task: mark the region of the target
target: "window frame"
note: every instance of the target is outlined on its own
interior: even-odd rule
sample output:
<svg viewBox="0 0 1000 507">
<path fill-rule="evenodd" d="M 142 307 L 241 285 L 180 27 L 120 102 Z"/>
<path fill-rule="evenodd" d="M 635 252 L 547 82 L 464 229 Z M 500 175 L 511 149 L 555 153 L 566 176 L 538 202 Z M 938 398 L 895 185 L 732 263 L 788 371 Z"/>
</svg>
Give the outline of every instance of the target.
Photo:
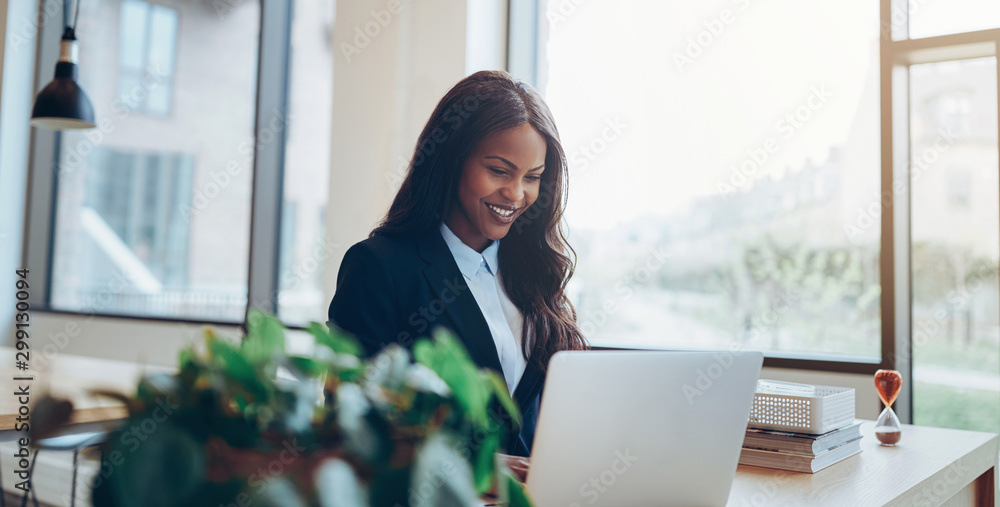
<svg viewBox="0 0 1000 507">
<path fill-rule="evenodd" d="M 243 325 L 250 310 L 256 309 L 271 313 L 277 312 L 279 244 L 284 175 L 284 151 L 287 140 L 285 129 L 276 134 L 276 142 L 264 143 L 257 147 L 252 176 L 247 284 L 247 307 L 242 321 L 211 320 L 170 316 L 125 314 L 101 311 L 78 311 L 53 308 L 51 304 L 53 251 L 58 184 L 58 157 L 62 135 L 58 131 L 32 129 L 29 148 L 28 188 L 22 257 L 35 282 L 28 301 L 34 312 L 66 315 L 93 316 L 154 322 L 205 324 L 224 326 Z M 293 3 L 280 0 L 260 0 L 260 9 L 254 135 L 261 131 L 275 114 L 287 115 L 288 72 L 291 62 L 291 25 L 293 18 Z M 39 25 L 34 82 L 34 89 L 36 93 L 51 80 L 51 73 L 59 54 L 59 44 L 62 28 L 61 23 L 50 22 Z M 43 2 L 38 2 L 39 14 L 44 7 Z M 87 44 L 85 37 L 80 43 Z"/>
<path fill-rule="evenodd" d="M 889 205 L 883 206 L 880 223 L 881 227 L 879 264 L 880 268 L 881 354 L 878 359 L 817 354 L 770 352 L 765 353 L 764 367 L 872 375 L 879 369 L 897 369 L 903 376 L 902 390 L 896 402 L 896 411 L 903 423 L 912 421 L 912 299 L 910 253 L 909 118 L 909 65 L 983 57 L 1000 57 L 1000 28 L 913 39 L 909 39 L 908 20 L 908 0 L 878 0 L 880 31 L 879 48 L 880 173 L 882 193 L 890 189 Z M 511 13 L 509 26 L 508 69 L 544 93 L 546 64 L 538 43 L 545 29 L 545 0 L 509 0 Z M 600 349 L 617 349 L 617 347 L 594 347 Z M 520 40 L 530 36 L 530 41 Z"/>
</svg>

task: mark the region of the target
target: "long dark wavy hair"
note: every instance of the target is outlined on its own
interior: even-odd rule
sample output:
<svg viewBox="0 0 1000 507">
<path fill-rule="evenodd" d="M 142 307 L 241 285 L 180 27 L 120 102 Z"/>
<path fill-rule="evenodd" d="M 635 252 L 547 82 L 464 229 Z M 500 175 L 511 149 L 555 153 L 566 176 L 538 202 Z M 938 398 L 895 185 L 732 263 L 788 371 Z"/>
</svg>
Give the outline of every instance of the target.
<svg viewBox="0 0 1000 507">
<path fill-rule="evenodd" d="M 575 267 L 576 257 L 564 234 L 563 213 L 566 200 L 567 162 L 551 112 L 537 91 L 503 71 L 480 71 L 461 80 L 439 102 L 419 137 L 404 180 L 387 214 L 370 235 L 387 234 L 416 237 L 437 228 L 457 201 L 457 189 L 464 163 L 479 142 L 490 134 L 529 123 L 546 140 L 547 150 L 538 199 L 515 220 L 499 247 L 498 259 L 504 290 L 524 317 L 522 344 L 524 355 L 544 370 L 556 351 L 585 349 L 589 346 L 576 324 L 576 311 L 564 292 Z"/>
</svg>

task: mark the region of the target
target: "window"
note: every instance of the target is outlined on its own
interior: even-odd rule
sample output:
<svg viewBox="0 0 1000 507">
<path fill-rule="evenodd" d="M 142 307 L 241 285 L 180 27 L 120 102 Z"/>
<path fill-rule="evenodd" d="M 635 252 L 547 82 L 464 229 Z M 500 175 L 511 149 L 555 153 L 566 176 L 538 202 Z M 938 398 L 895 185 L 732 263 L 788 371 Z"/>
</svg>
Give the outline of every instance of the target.
<svg viewBox="0 0 1000 507">
<path fill-rule="evenodd" d="M 224 16 L 198 3 L 172 3 L 173 9 L 138 0 L 84 2 L 77 33 L 80 42 L 81 82 L 94 104 L 99 129 L 62 132 L 56 148 L 57 186 L 53 240 L 50 302 L 52 309 L 113 314 L 240 322 L 245 314 L 248 295 L 248 267 L 252 180 L 255 162 L 254 135 L 260 7 L 256 1 L 242 2 Z M 107 19 L 121 19 L 117 31 L 106 27 Z"/>
<path fill-rule="evenodd" d="M 330 139 L 332 128 L 333 75 L 334 49 L 331 35 L 334 18 L 334 3 L 322 0 L 296 1 L 292 29 L 291 46 L 292 52 L 289 73 L 289 119 L 284 165 L 283 209 L 292 216 L 282 216 L 283 227 L 278 278 L 278 315 L 286 323 L 300 325 L 312 321 L 325 321 L 329 302 L 321 287 L 328 256 L 333 254 L 335 245 L 325 233 L 325 212 L 329 189 L 330 159 Z"/>
<path fill-rule="evenodd" d="M 1000 193 L 998 189 L 997 114 L 997 59 L 993 57 L 912 65 L 909 69 L 909 90 L 912 104 L 923 104 L 927 96 L 962 97 L 962 121 L 956 123 L 952 115 L 940 115 L 939 111 L 916 108 L 910 116 L 912 238 L 911 236 L 913 301 L 913 400 L 914 423 L 995 432 L 1000 431 L 1000 350 L 997 345 L 1000 326 L 1000 285 L 998 279 L 1000 236 Z"/>
<path fill-rule="evenodd" d="M 724 348 L 735 346 L 778 352 L 878 359 L 880 348 L 878 78 L 878 2 L 857 0 L 829 4 L 791 0 L 764 2 L 638 2 L 625 9 L 617 2 L 593 0 L 567 10 L 568 2 L 551 1 L 542 7 L 549 25 L 539 44 L 544 78 L 540 85 L 557 121 L 570 164 L 570 186 L 567 219 L 579 262 L 571 291 L 585 333 L 595 345 L 688 348 Z"/>
<path fill-rule="evenodd" d="M 973 113 L 971 92 L 959 82 L 958 86 L 952 85 L 954 89 L 928 100 L 929 114 L 936 125 L 947 130 L 950 134 L 956 137 L 964 137 L 972 134 L 972 121 Z M 950 67 L 955 68 L 951 61 L 948 65 L 938 65 L 943 68 L 937 72 L 945 76 L 955 71 L 942 71 Z M 948 80 L 943 80 L 946 84 Z"/>
<path fill-rule="evenodd" d="M 930 0 L 907 0 L 895 2 L 892 12 L 893 19 L 909 19 L 910 38 L 927 37 L 1000 27 L 1000 3 L 987 0 L 950 0 L 946 1 Z"/>
<path fill-rule="evenodd" d="M 332 250 L 324 233 L 331 125 L 333 1 L 242 0 L 238 2 L 172 2 L 133 0 L 95 0 L 82 3 L 77 33 L 80 43 L 80 81 L 94 103 L 99 128 L 82 132 L 34 131 L 31 230 L 27 233 L 29 267 L 40 285 L 51 289 L 32 292 L 33 308 L 105 315 L 241 323 L 249 306 L 277 313 L 291 324 L 325 320 L 327 302 L 320 289 L 325 258 Z M 59 25 L 47 22 L 40 37 L 40 68 L 48 75 L 58 54 Z M 108 30 L 107 20 L 119 20 Z"/>
<path fill-rule="evenodd" d="M 83 195 L 84 202 L 78 209 L 78 239 L 72 260 L 60 257 L 64 268 L 68 262 L 81 267 L 73 278 L 74 289 L 53 293 L 53 304 L 58 307 L 94 308 L 100 303 L 96 300 L 108 282 L 106 273 L 129 283 L 113 293 L 113 302 L 106 303 L 124 314 L 169 315 L 175 308 L 171 301 L 177 297 L 170 288 L 183 286 L 188 279 L 188 259 L 189 231 L 181 211 L 190 205 L 194 167 L 193 158 L 187 154 L 141 153 L 121 152 L 110 148 L 96 147 L 90 158 L 93 163 Z M 206 305 L 198 310 L 201 315 L 225 315 L 234 319 L 231 308 Z"/>
<path fill-rule="evenodd" d="M 122 104 L 133 110 L 166 117 L 170 113 L 178 24 L 178 15 L 176 10 L 140 0 L 122 0 L 120 9 L 119 48 L 119 66 L 118 93 Z M 157 86 L 148 88 L 147 93 L 139 93 L 143 79 L 157 79 Z"/>
<path fill-rule="evenodd" d="M 947 187 L 946 187 L 948 202 L 953 208 L 963 208 L 968 209 L 970 204 L 971 182 L 971 175 L 968 169 L 964 167 L 955 167 L 947 170 Z"/>
<path fill-rule="evenodd" d="M 89 181 L 84 206 L 81 212 L 98 220 L 101 228 L 113 233 L 113 240 L 132 250 L 133 254 L 148 270 L 148 274 L 169 285 L 183 283 L 187 278 L 188 265 L 187 250 L 189 231 L 185 226 L 181 210 L 189 206 L 194 166 L 192 157 L 187 154 L 137 153 L 121 152 L 107 148 L 96 148 L 94 154 L 95 166 L 94 177 Z M 112 245 L 104 244 L 91 233 L 94 246 L 114 249 Z M 103 260 L 108 261 L 115 254 L 108 254 Z"/>
</svg>

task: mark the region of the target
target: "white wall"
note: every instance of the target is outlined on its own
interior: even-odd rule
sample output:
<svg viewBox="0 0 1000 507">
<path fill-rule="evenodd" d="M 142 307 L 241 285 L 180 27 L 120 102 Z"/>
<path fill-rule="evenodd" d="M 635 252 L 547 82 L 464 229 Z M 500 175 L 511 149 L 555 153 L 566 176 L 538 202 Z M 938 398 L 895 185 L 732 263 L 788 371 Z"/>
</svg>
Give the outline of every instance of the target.
<svg viewBox="0 0 1000 507">
<path fill-rule="evenodd" d="M 502 69 L 506 63 L 506 3 L 499 0 L 470 0 L 459 2 L 451 0 L 389 2 L 385 0 L 357 0 L 349 2 L 338 2 L 334 30 L 335 53 L 334 72 L 334 122 L 331 143 L 330 203 L 327 207 L 327 234 L 337 246 L 333 265 L 338 265 L 343 254 L 352 244 L 365 238 L 385 213 L 403 177 L 420 131 L 439 100 L 454 84 L 467 75 L 481 69 Z M 329 269 L 323 274 L 326 299 L 332 298 L 336 283 L 337 269 Z M 390 11 L 391 4 L 399 7 Z"/>
<path fill-rule="evenodd" d="M 4 52 L 7 31 L 6 29 L 8 13 L 8 0 L 0 0 L 0 93 L 2 93 L 3 72 Z"/>
<path fill-rule="evenodd" d="M 35 353 L 33 360 L 47 360 L 58 354 L 67 354 L 98 357 L 149 364 L 170 366 L 175 365 L 179 351 L 202 333 L 205 328 L 199 324 L 159 322 L 136 319 L 110 318 L 85 315 L 45 313 L 33 315 L 32 338 Z M 212 326 L 219 332 L 234 336 L 239 335 L 239 327 Z"/>
</svg>

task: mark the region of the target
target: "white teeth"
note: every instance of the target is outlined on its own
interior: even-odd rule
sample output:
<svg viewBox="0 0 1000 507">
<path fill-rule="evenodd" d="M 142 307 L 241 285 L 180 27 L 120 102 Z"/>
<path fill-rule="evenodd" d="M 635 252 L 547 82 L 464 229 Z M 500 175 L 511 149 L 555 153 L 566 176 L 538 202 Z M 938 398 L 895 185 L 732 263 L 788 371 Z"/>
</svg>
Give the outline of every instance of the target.
<svg viewBox="0 0 1000 507">
<path fill-rule="evenodd" d="M 514 212 L 514 210 L 509 210 L 503 209 L 486 203 L 487 207 L 488 207 L 499 215 L 505 218 L 511 216 Z"/>
</svg>

